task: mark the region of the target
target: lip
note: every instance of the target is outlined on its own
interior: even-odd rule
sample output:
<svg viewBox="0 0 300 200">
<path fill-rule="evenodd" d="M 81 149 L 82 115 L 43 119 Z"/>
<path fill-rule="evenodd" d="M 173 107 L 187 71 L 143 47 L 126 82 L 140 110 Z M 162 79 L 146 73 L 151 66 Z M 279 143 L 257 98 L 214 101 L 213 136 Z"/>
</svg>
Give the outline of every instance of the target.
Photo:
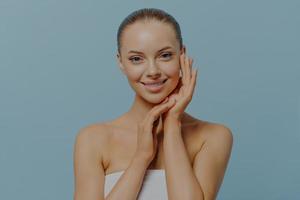
<svg viewBox="0 0 300 200">
<path fill-rule="evenodd" d="M 165 79 L 163 80 L 151 82 L 140 82 L 143 83 L 145 85 L 150 84 L 154 84 L 163 82 L 163 83 L 168 79 Z"/>
<path fill-rule="evenodd" d="M 153 82 L 149 82 L 151 83 L 147 82 L 147 83 L 141 82 L 146 89 L 152 92 L 157 92 L 159 91 L 164 87 L 165 83 L 168 79 L 164 79 L 164 80 Z M 163 83 L 159 85 L 150 85 L 155 83 Z"/>
</svg>

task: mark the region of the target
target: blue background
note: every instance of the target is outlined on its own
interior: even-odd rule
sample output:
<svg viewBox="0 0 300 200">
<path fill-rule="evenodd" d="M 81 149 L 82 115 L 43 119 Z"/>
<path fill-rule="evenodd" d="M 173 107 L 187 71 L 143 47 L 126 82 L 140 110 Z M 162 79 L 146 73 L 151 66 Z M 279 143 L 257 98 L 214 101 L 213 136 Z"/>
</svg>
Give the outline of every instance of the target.
<svg viewBox="0 0 300 200">
<path fill-rule="evenodd" d="M 255 199 L 280 200 L 300 199 L 300 160 L 298 155 L 300 148 L 300 86 L 300 26 L 299 1 L 259 0 L 245 1 L 241 0 L 179 1 L 116 1 L 104 2 L 93 0 L 80 1 L 74 0 L 0 0 L 0 172 L 0 199 L 64 200 L 73 198 L 73 147 L 75 137 L 79 129 L 89 124 L 113 119 L 127 111 L 131 105 L 134 94 L 117 65 L 116 56 L 116 35 L 119 24 L 131 11 L 144 7 L 154 7 L 164 9 L 175 17 L 181 25 L 183 40 L 187 47 L 187 52 L 194 60 L 194 66 L 199 68 L 197 86 L 193 99 L 186 111 L 203 120 L 224 124 L 230 128 L 234 136 L 234 144 L 230 162 L 217 200 L 251 200 Z"/>
</svg>

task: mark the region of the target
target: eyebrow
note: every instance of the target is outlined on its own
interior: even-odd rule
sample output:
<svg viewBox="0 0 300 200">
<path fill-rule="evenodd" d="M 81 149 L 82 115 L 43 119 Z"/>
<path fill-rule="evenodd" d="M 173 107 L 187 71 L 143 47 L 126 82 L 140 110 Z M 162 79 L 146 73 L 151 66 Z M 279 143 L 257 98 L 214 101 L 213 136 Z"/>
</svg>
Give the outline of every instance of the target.
<svg viewBox="0 0 300 200">
<path fill-rule="evenodd" d="M 127 53 L 136 53 L 141 54 L 143 53 L 135 50 L 131 50 Z M 171 46 L 167 46 L 163 48 L 158 51 L 159 52 L 160 52 L 167 49 L 172 48 Z"/>
</svg>

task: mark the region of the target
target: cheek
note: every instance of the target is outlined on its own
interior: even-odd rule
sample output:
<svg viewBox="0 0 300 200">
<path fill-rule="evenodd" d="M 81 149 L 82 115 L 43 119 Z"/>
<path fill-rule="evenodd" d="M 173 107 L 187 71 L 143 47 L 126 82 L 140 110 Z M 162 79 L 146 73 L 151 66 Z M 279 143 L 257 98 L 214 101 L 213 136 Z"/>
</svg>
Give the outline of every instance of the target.
<svg viewBox="0 0 300 200">
<path fill-rule="evenodd" d="M 167 65 L 165 65 L 163 69 L 164 69 L 164 73 L 168 76 L 170 77 L 179 76 L 180 71 L 180 67 L 179 63 L 175 62 L 172 62 Z"/>
<path fill-rule="evenodd" d="M 133 80 L 131 81 L 136 81 L 140 80 L 141 77 L 143 73 L 143 71 L 140 67 L 140 69 L 138 68 L 127 68 L 126 71 L 128 79 Z"/>
</svg>

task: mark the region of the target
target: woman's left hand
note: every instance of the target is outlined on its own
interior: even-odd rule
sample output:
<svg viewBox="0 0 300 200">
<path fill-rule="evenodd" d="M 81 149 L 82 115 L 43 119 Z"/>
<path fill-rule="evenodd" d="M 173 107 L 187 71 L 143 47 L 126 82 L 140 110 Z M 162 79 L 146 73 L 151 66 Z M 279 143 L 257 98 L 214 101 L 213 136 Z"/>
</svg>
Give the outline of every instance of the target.
<svg viewBox="0 0 300 200">
<path fill-rule="evenodd" d="M 199 70 L 195 69 L 192 69 L 192 67 L 193 59 L 189 58 L 184 52 L 180 56 L 180 65 L 182 73 L 182 77 L 180 77 L 179 82 L 177 86 L 174 90 L 169 96 L 169 101 L 174 101 L 175 99 L 175 104 L 166 112 L 163 115 L 163 119 L 165 123 L 169 118 L 173 118 L 179 120 L 181 116 L 185 109 L 192 99 L 193 94 L 196 83 L 197 71 Z"/>
</svg>

